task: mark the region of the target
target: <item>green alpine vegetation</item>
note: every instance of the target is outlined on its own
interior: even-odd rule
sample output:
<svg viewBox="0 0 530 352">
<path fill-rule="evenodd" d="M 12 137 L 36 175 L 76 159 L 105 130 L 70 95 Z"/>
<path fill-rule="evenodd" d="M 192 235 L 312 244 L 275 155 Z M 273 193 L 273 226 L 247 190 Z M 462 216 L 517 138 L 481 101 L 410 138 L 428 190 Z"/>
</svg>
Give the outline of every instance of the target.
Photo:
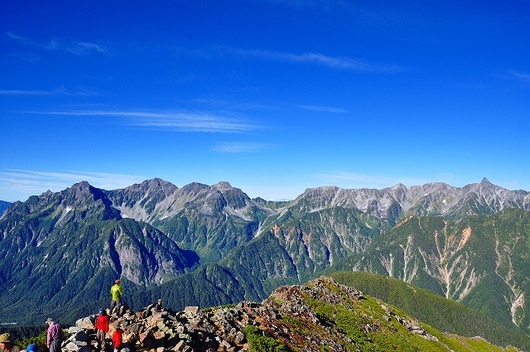
<svg viewBox="0 0 530 352">
<path fill-rule="evenodd" d="M 471 338 L 477 336 L 487 337 L 488 341 L 500 346 L 512 344 L 526 350 L 530 349 L 530 337 L 522 332 L 509 329 L 490 318 L 457 302 L 444 298 L 430 291 L 413 286 L 398 279 L 376 274 L 365 272 L 342 271 L 329 274 L 339 283 L 356 288 L 367 294 L 397 307 L 408 314 L 438 330 Z"/>
</svg>

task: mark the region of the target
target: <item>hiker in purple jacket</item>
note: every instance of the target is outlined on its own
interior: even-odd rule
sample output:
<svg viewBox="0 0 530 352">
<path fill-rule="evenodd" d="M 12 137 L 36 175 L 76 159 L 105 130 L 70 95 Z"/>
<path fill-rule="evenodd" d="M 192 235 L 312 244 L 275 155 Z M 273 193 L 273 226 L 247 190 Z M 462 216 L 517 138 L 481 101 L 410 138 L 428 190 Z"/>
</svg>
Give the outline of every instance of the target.
<svg viewBox="0 0 530 352">
<path fill-rule="evenodd" d="M 64 337 L 62 329 L 60 325 L 54 322 L 53 318 L 48 318 L 46 322 L 48 324 L 47 337 L 47 347 L 49 348 L 49 352 L 61 352 L 61 344 Z"/>
</svg>

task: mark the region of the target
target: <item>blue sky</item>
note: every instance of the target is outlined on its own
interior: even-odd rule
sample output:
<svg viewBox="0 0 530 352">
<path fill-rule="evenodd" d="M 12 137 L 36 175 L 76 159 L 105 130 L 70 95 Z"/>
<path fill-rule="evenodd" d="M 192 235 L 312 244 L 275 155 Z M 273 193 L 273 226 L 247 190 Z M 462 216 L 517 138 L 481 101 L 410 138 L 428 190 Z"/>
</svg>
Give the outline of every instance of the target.
<svg viewBox="0 0 530 352">
<path fill-rule="evenodd" d="M 0 1 L 0 200 L 15 201 L 50 190 L 59 191 L 83 180 L 103 189 L 119 189 L 157 176 L 180 187 L 195 181 L 210 185 L 226 180 L 251 196 L 274 200 L 293 199 L 307 188 L 330 185 L 346 188 L 384 188 L 400 183 L 410 186 L 442 181 L 457 187 L 481 181 L 483 177 L 504 188 L 530 190 L 530 4 L 526 1 L 318 1 L 286 0 L 168 1 Z"/>
</svg>

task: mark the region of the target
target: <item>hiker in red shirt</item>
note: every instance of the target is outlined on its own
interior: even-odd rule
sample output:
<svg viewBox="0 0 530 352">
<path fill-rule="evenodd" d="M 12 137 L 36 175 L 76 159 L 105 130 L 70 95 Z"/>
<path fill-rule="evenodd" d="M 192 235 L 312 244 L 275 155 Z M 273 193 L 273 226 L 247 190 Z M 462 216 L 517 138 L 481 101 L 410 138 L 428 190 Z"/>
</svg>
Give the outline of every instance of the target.
<svg viewBox="0 0 530 352">
<path fill-rule="evenodd" d="M 109 330 L 109 317 L 106 312 L 103 308 L 100 308 L 98 316 L 96 320 L 95 326 L 96 332 L 96 336 L 98 343 L 98 350 L 100 350 L 105 348 L 105 337 Z"/>
<path fill-rule="evenodd" d="M 118 326 L 112 335 L 112 339 L 114 347 L 114 352 L 118 352 L 120 349 L 122 345 L 122 336 L 124 331 L 119 327 Z"/>
</svg>

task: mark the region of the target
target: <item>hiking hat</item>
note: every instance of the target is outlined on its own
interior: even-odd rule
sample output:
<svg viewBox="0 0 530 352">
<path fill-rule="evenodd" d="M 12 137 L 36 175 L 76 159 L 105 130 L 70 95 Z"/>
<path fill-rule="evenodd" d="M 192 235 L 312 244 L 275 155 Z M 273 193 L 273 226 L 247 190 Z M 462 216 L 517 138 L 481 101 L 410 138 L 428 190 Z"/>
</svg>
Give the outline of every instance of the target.
<svg viewBox="0 0 530 352">
<path fill-rule="evenodd" d="M 102 314 L 103 312 L 103 308 L 99 308 L 99 314 Z"/>
<path fill-rule="evenodd" d="M 10 333 L 4 333 L 0 335 L 0 343 L 11 343 L 12 341 L 11 342 L 11 337 Z"/>
<path fill-rule="evenodd" d="M 26 350 L 28 352 L 37 352 L 37 346 L 35 344 L 32 344 L 28 345 L 28 346 Z"/>
<path fill-rule="evenodd" d="M 53 323 L 54 321 L 54 319 L 50 317 L 50 319 L 49 317 L 46 321 L 46 323 L 51 323 L 49 322 Z"/>
</svg>

